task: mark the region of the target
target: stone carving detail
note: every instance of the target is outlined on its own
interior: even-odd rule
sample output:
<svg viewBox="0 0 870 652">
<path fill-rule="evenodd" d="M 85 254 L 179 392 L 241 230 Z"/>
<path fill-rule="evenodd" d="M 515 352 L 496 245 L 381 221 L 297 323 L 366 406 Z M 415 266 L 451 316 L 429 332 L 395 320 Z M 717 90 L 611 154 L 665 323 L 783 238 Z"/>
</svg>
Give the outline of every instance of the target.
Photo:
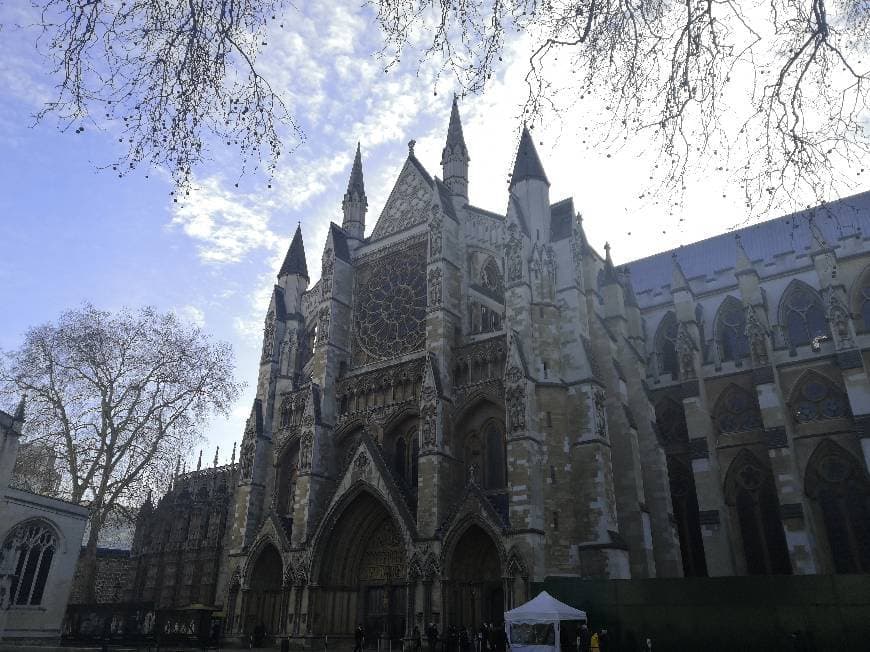
<svg viewBox="0 0 870 652">
<path fill-rule="evenodd" d="M 521 280 L 522 276 L 522 243 L 519 236 L 519 230 L 517 224 L 511 224 L 508 228 L 508 240 L 505 246 L 505 266 L 508 282 L 515 282 Z"/>
<path fill-rule="evenodd" d="M 312 466 L 313 446 L 313 434 L 309 431 L 302 436 L 300 445 L 299 462 L 299 467 L 300 471 L 310 471 Z"/>
<path fill-rule="evenodd" d="M 324 307 L 320 309 L 318 317 L 317 334 L 317 347 L 324 346 L 328 340 L 329 335 L 330 315 L 329 307 Z"/>
<path fill-rule="evenodd" d="M 685 380 L 696 378 L 695 364 L 694 363 L 696 347 L 687 327 L 683 322 L 679 324 L 676 343 L 676 351 L 678 356 L 681 379 Z"/>
<path fill-rule="evenodd" d="M 354 462 L 354 466 L 357 471 L 363 471 L 368 467 L 369 463 L 369 458 L 365 452 L 361 452 L 357 457 Z"/>
<path fill-rule="evenodd" d="M 428 275 L 429 291 L 429 301 L 428 305 L 431 307 L 440 306 L 442 299 L 442 285 L 441 281 L 442 277 L 442 273 L 440 268 L 435 268 L 430 270 Z"/>
<path fill-rule="evenodd" d="M 433 449 L 436 445 L 436 434 L 437 430 L 436 413 L 436 407 L 434 404 L 424 405 L 421 411 L 421 430 L 424 449 Z"/>
<path fill-rule="evenodd" d="M 324 299 L 328 298 L 331 294 L 333 277 L 334 263 L 332 256 L 333 252 L 331 248 L 327 248 L 324 253 L 324 257 L 322 267 L 321 279 L 320 283 L 322 295 Z"/>
<path fill-rule="evenodd" d="M 507 410 L 509 432 L 523 431 L 526 427 L 526 391 L 525 384 L 522 372 L 517 366 L 511 366 L 505 374 L 505 399 Z"/>
<path fill-rule="evenodd" d="M 746 323 L 745 332 L 749 345 L 752 362 L 756 365 L 761 366 L 767 365 L 769 361 L 766 343 L 768 335 L 767 330 L 759 319 L 755 310 L 751 305 L 746 305 Z"/>
<path fill-rule="evenodd" d="M 595 433 L 599 438 L 606 439 L 607 435 L 606 402 L 606 396 L 603 390 L 598 389 L 593 392 L 594 425 Z"/>
<path fill-rule="evenodd" d="M 254 432 L 249 432 L 241 446 L 239 459 L 241 478 L 245 480 L 251 480 L 252 478 L 255 449 Z"/>
<path fill-rule="evenodd" d="M 850 348 L 854 346 L 850 331 L 849 322 L 850 321 L 848 312 L 832 290 L 829 294 L 827 316 L 831 330 L 835 338 L 838 349 Z"/>
<path fill-rule="evenodd" d="M 442 247 L 442 234 L 441 229 L 442 223 L 440 215 L 440 209 L 436 204 L 432 208 L 432 217 L 429 223 L 429 251 L 430 259 L 440 255 Z"/>
<path fill-rule="evenodd" d="M 583 288 L 582 269 L 583 239 L 580 225 L 575 221 L 572 228 L 571 250 L 574 267 L 574 279 L 577 286 Z"/>
<path fill-rule="evenodd" d="M 542 283 L 545 295 L 551 299 L 555 296 L 556 282 L 556 264 L 554 251 L 551 246 L 544 246 L 542 254 L 543 262 L 543 274 Z"/>
<path fill-rule="evenodd" d="M 262 362 L 267 362 L 271 360 L 274 348 L 275 330 L 275 314 L 272 310 L 267 314 L 264 332 L 264 337 L 262 355 Z"/>
<path fill-rule="evenodd" d="M 431 198 L 431 188 L 416 170 L 413 165 L 406 165 L 395 186 L 372 233 L 371 238 L 376 239 L 385 237 L 397 232 L 425 222 Z"/>
</svg>

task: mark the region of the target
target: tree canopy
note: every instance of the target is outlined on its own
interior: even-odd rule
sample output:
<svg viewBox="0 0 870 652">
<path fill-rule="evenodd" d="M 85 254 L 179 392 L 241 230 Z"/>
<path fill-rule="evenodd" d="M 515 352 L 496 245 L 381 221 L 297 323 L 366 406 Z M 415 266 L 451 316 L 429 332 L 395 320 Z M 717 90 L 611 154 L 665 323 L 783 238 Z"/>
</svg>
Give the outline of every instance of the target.
<svg viewBox="0 0 870 652">
<path fill-rule="evenodd" d="M 519 38 L 521 46 L 511 52 L 527 59 L 525 115 L 532 122 L 566 111 L 584 111 L 592 141 L 616 146 L 637 136 L 658 156 L 651 180 L 668 193 L 682 189 L 687 170 L 720 172 L 742 189 L 748 206 L 764 208 L 802 198 L 819 203 L 838 188 L 860 182 L 870 145 L 867 128 L 870 8 L 865 0 L 434 0 L 377 0 L 378 19 L 385 36 L 385 54 L 394 60 L 409 54 L 436 61 L 469 93 L 486 92 L 490 79 L 508 64 L 503 56 L 509 40 Z"/>
<path fill-rule="evenodd" d="M 60 496 L 91 508 L 85 563 L 92 573 L 99 535 L 105 524 L 134 513 L 152 487 L 164 487 L 180 451 L 189 451 L 212 414 L 226 414 L 241 390 L 233 377 L 234 358 L 230 345 L 214 342 L 198 328 L 181 323 L 173 313 L 163 314 L 147 308 L 134 312 L 126 310 L 114 313 L 87 306 L 63 313 L 56 323 L 30 328 L 20 348 L 5 354 L 0 373 L 3 394 L 26 394 L 27 402 L 24 439 L 32 448 L 49 448 L 57 454 Z M 86 581 L 92 589 L 92 574 Z"/>
</svg>

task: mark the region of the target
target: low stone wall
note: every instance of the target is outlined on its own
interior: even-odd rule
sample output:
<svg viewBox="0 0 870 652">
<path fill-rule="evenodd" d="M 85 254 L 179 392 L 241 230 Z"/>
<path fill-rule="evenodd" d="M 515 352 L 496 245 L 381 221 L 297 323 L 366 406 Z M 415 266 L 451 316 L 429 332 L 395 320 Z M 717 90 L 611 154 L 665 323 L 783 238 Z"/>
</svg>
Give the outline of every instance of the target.
<svg viewBox="0 0 870 652">
<path fill-rule="evenodd" d="M 751 651 L 756 650 L 768 652 L 802 650 L 825 651 L 870 650 L 870 575 L 840 575 L 836 576 L 787 576 L 617 580 L 584 580 L 573 578 L 548 578 L 542 583 L 533 584 L 533 594 L 543 589 L 566 603 L 586 611 L 592 632 L 606 627 L 614 644 L 612 649 L 633 652 L 641 649 L 641 642 L 650 636 L 654 650 Z"/>
</svg>

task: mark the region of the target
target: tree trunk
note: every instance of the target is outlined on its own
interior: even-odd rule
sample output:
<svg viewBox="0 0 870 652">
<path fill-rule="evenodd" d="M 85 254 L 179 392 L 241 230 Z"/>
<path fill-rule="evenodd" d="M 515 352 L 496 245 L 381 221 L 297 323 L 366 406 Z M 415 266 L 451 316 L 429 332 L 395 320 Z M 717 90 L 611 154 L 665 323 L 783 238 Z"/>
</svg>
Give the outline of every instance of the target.
<svg viewBox="0 0 870 652">
<path fill-rule="evenodd" d="M 97 547 L 99 535 L 103 524 L 101 518 L 95 515 L 91 520 L 89 533 L 86 545 L 81 555 L 79 562 L 83 587 L 83 601 L 88 604 L 96 602 L 96 593 L 95 589 L 97 557 Z"/>
</svg>

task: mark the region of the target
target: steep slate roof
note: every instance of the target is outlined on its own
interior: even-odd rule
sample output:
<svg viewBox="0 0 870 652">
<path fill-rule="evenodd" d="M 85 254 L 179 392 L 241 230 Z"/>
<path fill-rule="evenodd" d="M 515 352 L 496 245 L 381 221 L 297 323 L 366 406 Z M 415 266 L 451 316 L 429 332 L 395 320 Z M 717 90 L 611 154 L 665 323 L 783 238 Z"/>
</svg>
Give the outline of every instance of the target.
<svg viewBox="0 0 870 652">
<path fill-rule="evenodd" d="M 443 207 L 444 211 L 454 222 L 458 222 L 458 220 L 454 207 L 450 192 L 446 185 L 440 180 L 436 179 L 436 185 L 439 195 L 440 201 Z"/>
<path fill-rule="evenodd" d="M 775 257 L 784 254 L 805 254 L 819 247 L 819 234 L 829 245 L 835 245 L 838 239 L 851 236 L 870 237 L 870 191 L 820 206 L 719 235 L 688 245 L 628 263 L 635 292 L 640 293 L 671 286 L 674 252 L 686 277 L 691 279 L 734 268 L 737 258 L 735 235 L 739 234 L 742 245 L 752 262 L 772 262 Z"/>
<path fill-rule="evenodd" d="M 555 203 L 550 206 L 551 217 L 550 226 L 550 241 L 555 242 L 570 237 L 572 232 L 572 220 L 574 215 L 573 198 L 568 198 Z"/>
<path fill-rule="evenodd" d="M 540 160 L 537 153 L 528 128 L 524 126 L 517 153 L 509 187 L 512 189 L 515 184 L 528 179 L 539 179 L 550 185 Z"/>
<path fill-rule="evenodd" d="M 334 223 L 331 223 L 330 226 L 336 259 L 337 258 L 346 262 L 350 262 L 350 255 L 346 235 L 343 229 Z"/>
<path fill-rule="evenodd" d="M 285 258 L 278 275 L 279 278 L 286 275 L 297 274 L 309 279 L 303 241 L 301 231 L 301 226 L 297 226 L 297 228 Z"/>
</svg>

